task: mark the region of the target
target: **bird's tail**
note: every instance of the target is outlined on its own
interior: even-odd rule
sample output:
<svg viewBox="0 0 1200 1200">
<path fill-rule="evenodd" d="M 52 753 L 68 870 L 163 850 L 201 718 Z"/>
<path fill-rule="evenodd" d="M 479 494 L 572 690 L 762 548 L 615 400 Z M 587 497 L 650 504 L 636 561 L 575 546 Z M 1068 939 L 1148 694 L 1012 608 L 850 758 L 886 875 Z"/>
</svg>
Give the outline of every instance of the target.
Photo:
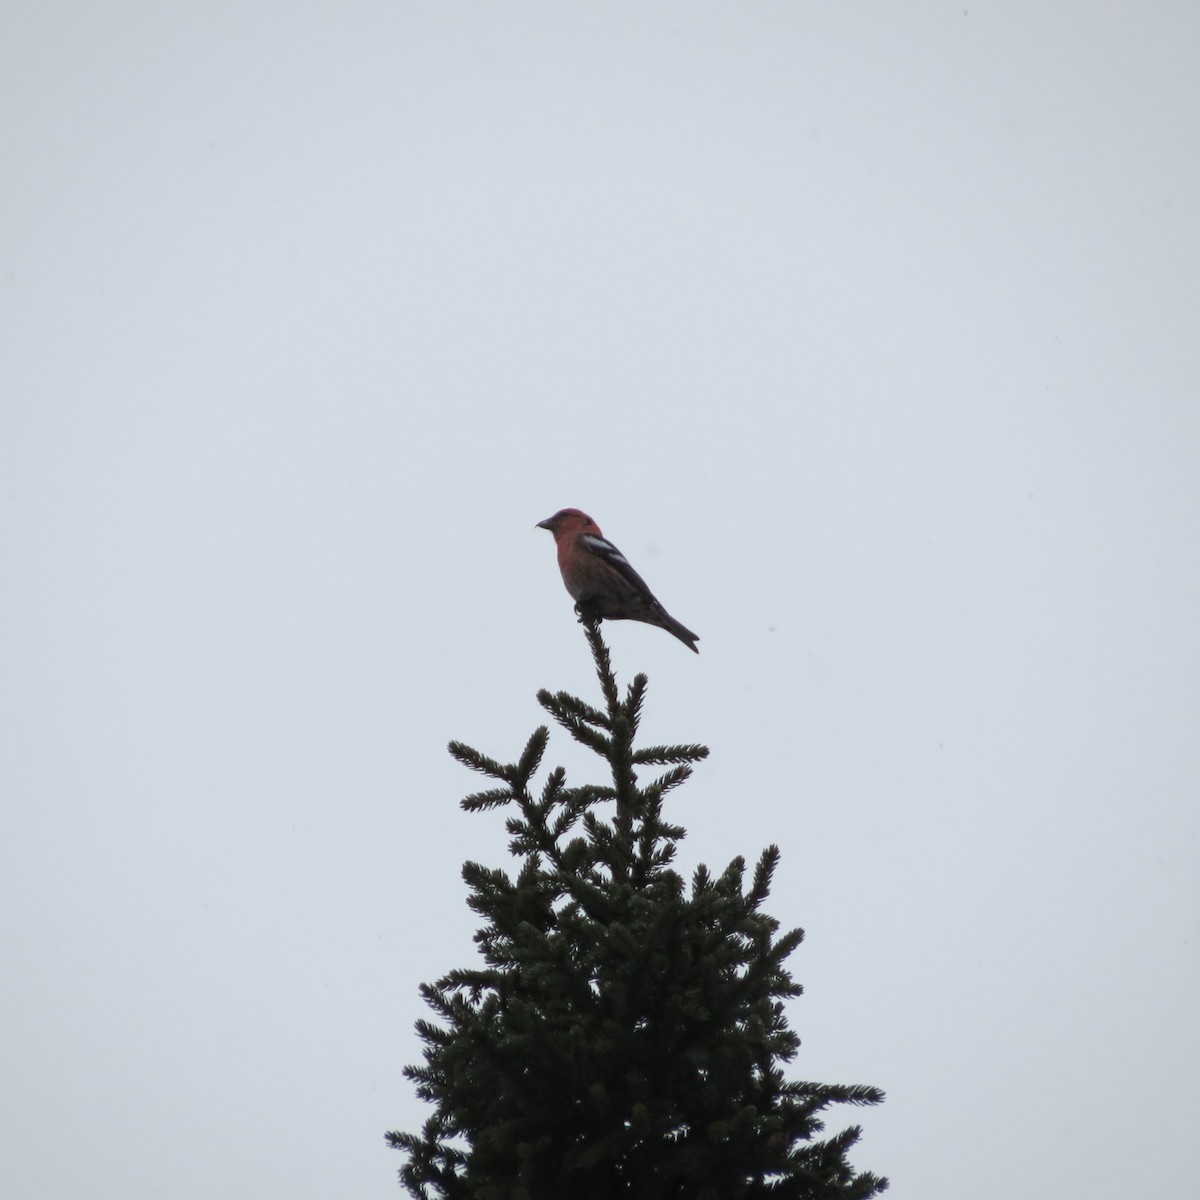
<svg viewBox="0 0 1200 1200">
<path fill-rule="evenodd" d="M 681 623 L 663 611 L 660 626 L 672 634 L 686 645 L 694 652 L 698 654 L 698 648 L 695 643 L 699 640 L 698 636 L 689 630 Z"/>
</svg>

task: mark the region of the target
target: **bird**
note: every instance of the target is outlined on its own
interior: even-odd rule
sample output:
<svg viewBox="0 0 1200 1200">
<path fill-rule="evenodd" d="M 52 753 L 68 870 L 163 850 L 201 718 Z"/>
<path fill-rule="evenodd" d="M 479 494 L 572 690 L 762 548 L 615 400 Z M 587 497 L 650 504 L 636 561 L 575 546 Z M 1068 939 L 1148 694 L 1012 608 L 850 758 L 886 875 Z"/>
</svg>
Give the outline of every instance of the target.
<svg viewBox="0 0 1200 1200">
<path fill-rule="evenodd" d="M 566 589 L 575 601 L 575 609 L 582 623 L 594 624 L 603 619 L 614 620 L 630 619 L 657 626 L 672 634 L 696 653 L 698 636 L 668 614 L 640 576 L 613 543 L 606 539 L 593 519 L 578 508 L 563 508 L 534 527 L 550 530 L 556 541 L 558 563 Z"/>
</svg>

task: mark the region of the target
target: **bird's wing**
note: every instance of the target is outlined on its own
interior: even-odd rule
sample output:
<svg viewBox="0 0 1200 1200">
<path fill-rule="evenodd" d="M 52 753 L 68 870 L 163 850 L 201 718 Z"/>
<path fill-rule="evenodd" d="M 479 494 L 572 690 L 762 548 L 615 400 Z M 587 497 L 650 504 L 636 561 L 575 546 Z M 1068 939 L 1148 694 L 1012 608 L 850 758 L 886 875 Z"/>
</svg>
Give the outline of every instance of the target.
<svg viewBox="0 0 1200 1200">
<path fill-rule="evenodd" d="M 653 596 L 645 582 L 615 545 L 603 537 L 585 533 L 581 539 L 585 548 L 610 566 L 629 584 L 647 597 L 653 600 Z"/>
</svg>

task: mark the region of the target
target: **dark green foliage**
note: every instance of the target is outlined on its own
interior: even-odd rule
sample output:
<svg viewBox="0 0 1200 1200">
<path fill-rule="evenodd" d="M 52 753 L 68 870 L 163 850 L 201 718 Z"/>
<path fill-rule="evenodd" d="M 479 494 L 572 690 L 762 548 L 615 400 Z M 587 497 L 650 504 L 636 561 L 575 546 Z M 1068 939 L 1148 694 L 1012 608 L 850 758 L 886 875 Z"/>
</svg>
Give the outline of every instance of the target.
<svg viewBox="0 0 1200 1200">
<path fill-rule="evenodd" d="M 522 864 L 516 877 L 469 862 L 463 869 L 472 907 L 485 922 L 476 937 L 485 965 L 455 972 L 420 990 L 439 1020 L 417 1022 L 426 1062 L 405 1071 L 435 1111 L 421 1134 L 390 1133 L 387 1140 L 409 1156 L 400 1178 L 413 1197 L 455 1200 L 737 1200 L 761 1197 L 854 1200 L 884 1191 L 888 1181 L 851 1169 L 845 1154 L 858 1138 L 857 1127 L 820 1141 L 822 1110 L 832 1103 L 876 1104 L 884 1097 L 876 1088 L 785 1081 L 781 1066 L 794 1058 L 799 1042 L 784 1018 L 783 1001 L 802 992 L 783 964 L 804 937 L 800 929 L 780 935 L 778 922 L 761 912 L 780 854 L 774 845 L 762 853 L 748 885 L 741 857 L 715 878 L 701 865 L 688 885 L 670 866 L 685 830 L 663 821 L 663 800 L 708 752 L 699 745 L 633 747 L 648 680 L 639 674 L 621 699 L 598 628 L 586 630 L 605 698 L 603 711 L 565 693 L 539 692 L 538 700 L 560 725 L 610 764 L 611 785 L 568 787 L 562 768 L 552 770 L 536 796 L 530 787 L 550 737 L 544 726 L 534 732 L 517 763 L 500 763 L 456 741 L 449 750 L 460 762 L 499 784 L 462 800 L 468 812 L 510 804 L 509 850 Z M 668 768 L 644 783 L 634 768 Z"/>
</svg>

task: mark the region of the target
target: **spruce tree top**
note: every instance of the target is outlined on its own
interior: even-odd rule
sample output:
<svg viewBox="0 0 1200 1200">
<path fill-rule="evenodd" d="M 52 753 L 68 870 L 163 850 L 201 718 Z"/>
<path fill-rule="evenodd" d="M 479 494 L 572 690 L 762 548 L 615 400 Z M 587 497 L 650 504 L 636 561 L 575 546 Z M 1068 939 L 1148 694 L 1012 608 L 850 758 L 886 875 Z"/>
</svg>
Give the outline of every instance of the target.
<svg viewBox="0 0 1200 1200">
<path fill-rule="evenodd" d="M 603 695 L 603 710 L 564 692 L 539 691 L 538 701 L 571 736 L 606 761 L 611 782 L 569 787 L 562 767 L 551 771 L 536 796 L 530 787 L 550 737 L 544 725 L 533 733 L 516 763 L 502 763 L 458 742 L 450 743 L 452 756 L 497 784 L 461 801 L 467 812 L 509 806 L 509 850 L 521 864 L 516 876 L 469 861 L 463 869 L 471 906 L 484 922 L 475 937 L 484 965 L 454 971 L 420 991 L 439 1021 L 418 1021 L 425 1062 L 404 1072 L 434 1109 L 421 1134 L 389 1132 L 387 1141 L 407 1154 L 400 1181 L 418 1200 L 750 1200 L 766 1196 L 799 1200 L 858 1200 L 884 1191 L 888 1180 L 852 1169 L 845 1156 L 861 1135 L 856 1126 L 824 1139 L 820 1113 L 831 1104 L 872 1105 L 884 1099 L 876 1087 L 788 1081 L 783 1072 L 800 1045 L 785 1018 L 783 1002 L 802 993 L 783 964 L 804 937 L 801 929 L 779 934 L 779 923 L 761 910 L 780 856 L 773 844 L 763 852 L 747 886 L 740 856 L 715 878 L 701 865 L 688 886 L 671 865 L 685 830 L 663 819 L 664 800 L 709 752 L 701 745 L 634 747 L 648 679 L 639 673 L 621 699 L 598 625 L 585 626 Z M 640 768 L 666 768 L 643 784 Z"/>
</svg>

